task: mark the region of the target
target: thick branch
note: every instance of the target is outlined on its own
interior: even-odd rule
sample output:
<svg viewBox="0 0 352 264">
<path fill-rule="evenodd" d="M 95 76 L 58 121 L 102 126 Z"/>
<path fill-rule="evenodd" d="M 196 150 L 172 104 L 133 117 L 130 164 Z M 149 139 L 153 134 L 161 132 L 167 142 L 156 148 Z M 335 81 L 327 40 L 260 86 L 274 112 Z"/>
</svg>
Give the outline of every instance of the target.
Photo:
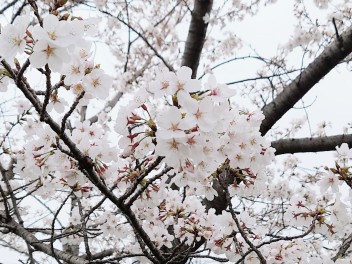
<svg viewBox="0 0 352 264">
<path fill-rule="evenodd" d="M 333 41 L 313 62 L 309 64 L 307 68 L 288 85 L 284 89 L 274 100 L 263 108 L 263 112 L 265 117 L 261 125 L 260 131 L 263 135 L 267 133 L 278 120 L 300 100 L 303 96 L 342 60 L 352 52 L 352 27 L 349 27 L 341 36 L 338 40 Z"/>
<path fill-rule="evenodd" d="M 205 38 L 208 24 L 204 22 L 203 18 L 206 14 L 210 12 L 212 7 L 213 1 L 211 0 L 196 0 L 194 4 L 194 8 L 192 12 L 192 17 L 185 46 L 184 53 L 182 59 L 182 65 L 190 67 L 192 70 L 192 78 L 196 78 L 197 71 L 204 42 L 205 42 Z"/>
<path fill-rule="evenodd" d="M 352 234 L 351 234 L 346 238 L 344 239 L 340 248 L 338 252 L 332 259 L 334 262 L 338 259 L 341 258 L 346 257 L 346 253 L 349 248 L 350 248 L 352 241 Z"/>
<path fill-rule="evenodd" d="M 11 157 L 11 159 L 9 165 L 5 168 L 0 161 L 0 175 L 1 175 L 0 179 L 3 178 L 7 178 L 5 179 L 9 180 L 13 179 L 14 175 L 13 168 L 14 168 L 14 164 L 16 164 L 17 160 Z"/>
<path fill-rule="evenodd" d="M 225 210 L 228 205 L 226 199 L 226 193 L 223 188 L 222 186 L 228 186 L 234 182 L 235 180 L 234 175 L 225 173 L 223 173 L 218 177 L 220 178 L 221 182 L 221 184 L 219 180 L 219 179 L 214 179 L 213 184 L 213 188 L 217 191 L 218 195 L 214 197 L 214 199 L 210 201 L 206 199 L 203 200 L 203 203 L 206 207 L 207 212 L 209 209 L 213 208 L 216 210 L 216 214 L 221 214 L 223 210 Z"/>
<path fill-rule="evenodd" d="M 348 135 L 338 135 L 325 137 L 307 138 L 303 138 L 283 139 L 271 142 L 271 146 L 276 149 L 275 155 L 287 154 L 289 153 L 310 152 L 331 151 L 335 150 L 335 146 L 339 146 L 343 143 L 347 143 L 352 148 L 352 135 L 350 134 Z"/>
</svg>

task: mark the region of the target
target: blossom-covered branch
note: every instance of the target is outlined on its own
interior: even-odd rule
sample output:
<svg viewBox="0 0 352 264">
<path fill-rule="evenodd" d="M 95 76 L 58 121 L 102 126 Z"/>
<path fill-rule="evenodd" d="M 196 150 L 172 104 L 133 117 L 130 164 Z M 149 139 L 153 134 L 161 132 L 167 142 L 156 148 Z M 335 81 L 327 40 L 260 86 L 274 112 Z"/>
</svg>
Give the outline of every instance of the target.
<svg viewBox="0 0 352 264">
<path fill-rule="evenodd" d="M 346 143 L 337 148 L 335 167 L 318 170 L 314 175 L 297 172 L 298 157 L 289 155 L 272 169 L 275 145 L 279 154 L 292 151 L 332 149 L 343 141 L 349 142 L 349 135 L 322 142 L 314 138 L 321 149 L 303 139 L 268 141 L 260 130 L 263 119 L 267 130 L 271 111 L 286 112 L 279 107 L 287 94 L 299 98 L 324 75 L 316 68 L 321 62 L 325 75 L 337 60 L 331 57 L 336 45 L 332 44 L 285 90 L 275 99 L 277 89 L 271 79 L 291 72 L 283 58 L 262 59 L 274 76 L 259 71 L 257 76 L 268 76 L 272 95 L 263 97 L 253 85 L 251 92 L 265 103 L 271 97 L 273 102 L 262 111 L 241 106 L 242 93 L 218 82 L 205 63 L 206 80 L 194 79 L 201 55 L 220 69 L 214 58 L 219 55 L 224 59 L 234 57 L 232 50 L 238 43 L 238 38 L 231 32 L 219 42 L 209 33 L 203 50 L 208 24 L 214 31 L 232 27 L 226 24 L 258 11 L 262 0 L 249 4 L 239 1 L 196 0 L 192 12 L 187 1 L 159 1 L 158 8 L 149 1 L 125 1 L 117 3 L 101 0 L 81 2 L 83 6 L 98 10 L 102 19 L 78 17 L 69 1 L 44 2 L 27 0 L 32 10 L 27 9 L 10 24 L 3 27 L 0 36 L 0 92 L 20 93 L 21 97 L 16 106 L 17 120 L 2 128 L 0 156 L 0 231 L 3 241 L 17 247 L 29 263 L 55 261 L 69 263 L 121 263 L 137 261 L 156 264 L 173 263 L 184 264 L 196 258 L 208 258 L 212 261 L 236 263 L 330 263 L 335 256 L 337 264 L 348 260 L 350 240 L 346 232 L 351 226 L 351 202 L 348 195 L 352 187 L 352 151 Z M 104 72 L 103 65 L 95 63 L 92 42 L 97 36 L 108 43 L 117 62 L 114 79 Z M 346 32 L 340 37 L 339 56 L 346 51 L 343 45 L 352 41 Z M 178 31 L 185 29 L 182 22 L 191 22 L 186 45 Z M 331 254 L 322 248 L 333 240 Z M 97 35 L 100 21 L 104 25 L 103 34 Z M 302 15 L 301 2 L 293 9 Z M 190 65 L 173 70 L 173 65 Z M 273 120 L 282 118 L 274 113 Z M 216 53 L 219 44 L 222 54 Z M 267 87 L 258 88 L 268 93 Z M 344 241 L 340 247 L 337 241 Z"/>
</svg>

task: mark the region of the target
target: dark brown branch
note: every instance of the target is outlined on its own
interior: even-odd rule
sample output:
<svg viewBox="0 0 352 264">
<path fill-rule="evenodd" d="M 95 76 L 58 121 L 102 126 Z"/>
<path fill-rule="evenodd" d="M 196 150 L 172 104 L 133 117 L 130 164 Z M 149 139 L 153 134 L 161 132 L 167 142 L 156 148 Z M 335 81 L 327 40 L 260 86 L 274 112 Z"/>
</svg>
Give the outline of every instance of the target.
<svg viewBox="0 0 352 264">
<path fill-rule="evenodd" d="M 235 57 L 219 63 L 211 67 L 210 70 L 213 71 L 215 69 L 232 62 L 240 60 L 253 59 L 258 60 L 262 62 L 267 63 L 269 62 L 269 60 L 259 56 L 246 55 L 248 56 Z M 207 73 L 208 72 L 203 72 L 198 78 L 198 79 L 202 79 Z"/>
<path fill-rule="evenodd" d="M 79 197 L 76 197 L 78 205 L 79 211 L 79 212 L 81 219 L 82 232 L 83 236 L 84 244 L 86 255 L 86 259 L 91 260 L 92 258 L 92 254 L 90 250 L 88 237 L 87 228 L 85 217 L 83 211 L 83 209 L 81 201 Z"/>
<path fill-rule="evenodd" d="M 261 125 L 260 131 L 264 136 L 279 119 L 301 99 L 304 95 L 328 73 L 342 60 L 352 52 L 352 27 L 349 27 L 344 33 L 340 35 L 340 40 L 333 41 L 310 65 L 288 85 L 284 89 L 274 100 L 263 108 L 263 112 L 265 117 Z"/>
<path fill-rule="evenodd" d="M 339 250 L 335 256 L 331 259 L 335 262 L 337 259 L 345 257 L 346 255 L 347 250 L 350 248 L 352 241 L 352 235 L 351 233 L 348 237 L 343 240 L 342 245 L 341 245 Z"/>
<path fill-rule="evenodd" d="M 54 217 L 51 224 L 51 230 L 50 243 L 50 247 L 52 252 L 52 256 L 56 259 L 59 264 L 61 264 L 61 262 L 59 258 L 56 255 L 54 248 L 54 237 L 55 231 L 54 233 L 55 227 L 55 223 L 58 216 L 61 210 L 66 203 L 68 199 L 72 194 L 72 191 L 64 200 L 61 204 L 60 206 L 54 215 Z"/>
<path fill-rule="evenodd" d="M 34 13 L 36 17 L 37 18 L 40 25 L 41 26 L 43 26 L 43 21 L 39 13 L 38 7 L 35 0 L 28 0 L 29 5 L 31 6 Z"/>
<path fill-rule="evenodd" d="M 184 53 L 182 59 L 182 66 L 189 66 L 192 70 L 192 78 L 195 78 L 196 76 L 201 54 L 205 40 L 207 28 L 208 24 L 204 22 L 203 18 L 206 14 L 210 12 L 213 4 L 213 0 L 196 0 L 194 3 L 194 8 L 192 13 L 192 17 L 185 46 Z"/>
<path fill-rule="evenodd" d="M 52 89 L 51 80 L 51 71 L 47 63 L 45 66 L 45 73 L 44 73 L 46 77 L 46 93 L 44 99 L 43 105 L 42 107 L 42 111 L 40 114 L 40 120 L 43 121 L 44 119 L 44 114 L 46 110 L 46 108 L 49 103 L 49 101 Z M 19 81 L 22 78 L 18 78 Z"/>
<path fill-rule="evenodd" d="M 165 174 L 173 168 L 169 167 L 166 167 L 166 168 L 156 175 L 154 176 L 145 183 L 143 187 L 140 189 L 132 196 L 131 197 L 126 204 L 127 206 L 131 206 L 132 205 L 134 201 L 136 201 L 139 196 L 157 179 L 164 175 L 167 175 Z M 143 178 L 144 180 L 144 177 Z"/>
<path fill-rule="evenodd" d="M 69 137 L 66 133 L 61 133 L 61 126 L 53 120 L 51 116 L 43 109 L 43 105 L 35 94 L 29 87 L 27 87 L 23 80 L 16 79 L 16 75 L 9 65 L 3 59 L 1 62 L 4 67 L 16 81 L 16 86 L 21 90 L 24 95 L 31 103 L 36 110 L 38 114 L 42 113 L 43 122 L 49 125 L 52 130 L 58 135 L 60 135 L 60 139 L 66 144 L 72 154 L 78 162 L 81 170 L 94 185 L 125 214 L 129 222 L 137 233 L 136 233 L 138 241 L 140 242 L 143 253 L 146 253 L 146 257 L 153 260 L 156 264 L 160 259 L 160 263 L 164 263 L 164 258 L 161 252 L 153 243 L 151 239 L 145 231 L 137 218 L 131 209 L 131 208 L 124 206 L 123 201 L 115 196 L 100 179 L 94 168 L 94 162 L 89 157 L 84 155 L 77 147 L 76 145 Z M 158 260 L 155 260 L 144 247 L 144 244 Z"/>
<path fill-rule="evenodd" d="M 12 0 L 14 1 L 10 2 L 1 9 L 0 10 L 0 14 L 1 14 L 3 15 L 6 10 L 13 6 L 18 2 L 20 1 L 18 0 Z"/>
<path fill-rule="evenodd" d="M 10 212 L 9 206 L 6 196 L 7 198 L 7 195 L 2 188 L 0 184 L 0 193 L 2 198 L 1 203 L 2 201 L 4 206 L 5 212 L 4 210 L 5 214 L 5 223 L 10 220 L 11 217 Z"/>
<path fill-rule="evenodd" d="M 92 260 L 103 260 L 103 259 L 112 255 L 117 251 L 114 249 L 106 249 L 108 250 L 104 250 L 95 254 L 92 254 L 91 257 Z M 87 256 L 85 256 L 87 255 L 79 256 L 84 258 L 87 259 Z"/>
<path fill-rule="evenodd" d="M 162 157 L 158 156 L 154 162 L 141 174 L 131 186 L 131 187 L 128 188 L 123 195 L 121 195 L 119 199 L 123 200 L 124 201 L 133 194 L 144 178 L 160 164 L 164 157 Z M 126 206 L 130 206 L 132 204 L 126 203 Z"/>
<path fill-rule="evenodd" d="M 348 135 L 339 135 L 323 137 L 307 138 L 302 138 L 284 139 L 273 141 L 270 145 L 276 149 L 275 155 L 278 155 L 292 153 L 314 152 L 329 151 L 334 151 L 336 146 L 340 146 L 343 143 L 347 143 L 352 148 L 352 135 L 350 134 Z"/>
<path fill-rule="evenodd" d="M 66 112 L 62 120 L 61 125 L 61 134 L 63 134 L 65 130 L 66 126 L 66 122 L 68 118 L 72 115 L 73 112 L 76 108 L 80 101 L 84 96 L 85 95 L 85 91 L 82 91 L 76 98 L 74 102 L 67 113 Z"/>
<path fill-rule="evenodd" d="M 228 184 L 225 185 L 224 186 L 220 178 L 220 184 L 222 187 L 224 191 L 226 196 L 226 200 L 229 207 L 230 212 L 232 217 L 235 222 L 239 232 L 247 244 L 257 255 L 258 259 L 259 259 L 261 264 L 265 264 L 267 263 L 264 257 L 257 247 L 248 239 L 247 235 L 241 225 L 239 221 L 233 208 L 232 202 L 231 201 L 231 197 L 228 190 Z"/>
<path fill-rule="evenodd" d="M 303 233 L 299 235 L 293 236 L 284 236 L 269 240 L 263 242 L 258 245 L 257 246 L 256 248 L 258 249 L 265 245 L 272 244 L 270 243 L 275 243 L 279 241 L 292 241 L 295 239 L 303 238 L 308 235 L 313 231 L 315 226 L 315 222 L 313 221 L 308 230 Z M 248 249 L 246 253 L 242 254 L 244 255 L 234 264 L 242 264 L 245 259 L 253 250 L 251 247 L 250 249 Z"/>
<path fill-rule="evenodd" d="M 23 1 L 23 2 L 19 8 L 17 9 L 16 13 L 13 14 L 12 17 L 10 24 L 14 24 L 13 23 L 18 16 L 20 16 L 23 10 L 27 4 L 26 1 Z"/>
</svg>

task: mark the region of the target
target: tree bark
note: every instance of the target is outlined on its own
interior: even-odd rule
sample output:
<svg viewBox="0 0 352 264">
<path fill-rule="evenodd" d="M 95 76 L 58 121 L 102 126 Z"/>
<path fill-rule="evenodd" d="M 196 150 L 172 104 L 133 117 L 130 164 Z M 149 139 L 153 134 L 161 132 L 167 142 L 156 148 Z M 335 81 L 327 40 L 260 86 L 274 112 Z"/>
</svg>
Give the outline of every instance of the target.
<svg viewBox="0 0 352 264">
<path fill-rule="evenodd" d="M 200 58 L 205 40 L 208 24 L 204 22 L 203 18 L 206 14 L 210 12 L 213 4 L 213 0 L 195 0 L 194 4 L 194 8 L 192 12 L 192 17 L 185 46 L 185 48 L 182 59 L 182 66 L 189 66 L 192 70 L 192 78 L 196 78 L 198 65 L 199 65 Z"/>
<path fill-rule="evenodd" d="M 352 134 L 346 135 L 342 134 L 342 135 L 329 136 L 325 137 L 307 138 L 301 138 L 283 139 L 271 142 L 271 146 L 276 149 L 275 155 L 278 155 L 292 153 L 290 154 L 296 153 L 313 152 L 330 151 L 335 150 L 335 148 L 343 143 L 347 143 L 351 149 L 352 145 Z"/>
<path fill-rule="evenodd" d="M 352 235 L 351 233 L 348 237 L 343 240 L 342 244 L 339 249 L 337 253 L 332 259 L 335 262 L 337 259 L 346 257 L 346 253 L 350 247 L 352 242 Z"/>
<path fill-rule="evenodd" d="M 341 61 L 352 52 L 352 25 L 339 37 L 328 46 L 324 50 L 310 65 L 288 85 L 284 89 L 274 100 L 263 108 L 263 112 L 265 116 L 260 128 L 260 132 L 264 135 L 268 132 L 277 121 L 301 99 L 304 95 Z"/>
</svg>

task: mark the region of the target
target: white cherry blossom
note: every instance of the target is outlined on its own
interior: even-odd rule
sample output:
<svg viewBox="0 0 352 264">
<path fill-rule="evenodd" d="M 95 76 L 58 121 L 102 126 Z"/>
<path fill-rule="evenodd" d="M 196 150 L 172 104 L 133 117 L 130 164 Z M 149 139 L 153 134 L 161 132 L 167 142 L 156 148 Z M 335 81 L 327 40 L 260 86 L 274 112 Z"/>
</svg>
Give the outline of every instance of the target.
<svg viewBox="0 0 352 264">
<path fill-rule="evenodd" d="M 12 60 L 18 53 L 23 53 L 25 49 L 26 45 L 26 36 L 27 36 L 26 32 L 31 18 L 27 15 L 22 16 L 18 16 L 15 20 L 13 24 L 9 24 L 2 29 L 0 36 L 0 56 L 4 59 L 8 60 Z"/>
<path fill-rule="evenodd" d="M 40 40 L 34 45 L 33 52 L 29 58 L 32 66 L 35 68 L 41 68 L 47 64 L 53 71 L 60 72 L 63 67 L 63 64 L 69 62 L 70 58 L 66 48 L 61 47 L 51 43 L 45 40 Z"/>
<path fill-rule="evenodd" d="M 213 103 L 210 97 L 203 98 L 200 102 L 194 99 L 186 92 L 178 92 L 178 99 L 179 103 L 182 107 L 182 108 L 186 110 L 185 121 L 190 125 L 194 124 L 198 126 L 201 131 L 206 132 L 210 132 L 216 125 L 216 116 L 215 118 L 216 113 L 212 110 L 213 106 Z"/>
<path fill-rule="evenodd" d="M 100 69 L 93 69 L 90 73 L 85 75 L 82 81 L 82 84 L 84 88 L 84 90 L 94 98 L 105 99 L 109 96 L 109 90 L 111 87 L 112 81 L 111 77 L 104 73 L 104 71 Z"/>
<path fill-rule="evenodd" d="M 34 39 L 37 40 L 43 40 L 47 42 L 52 45 L 54 45 L 60 47 L 66 47 L 71 44 L 72 39 L 68 36 L 68 32 L 67 28 L 66 21 L 59 21 L 58 17 L 54 15 L 50 14 L 43 19 L 43 28 L 39 25 L 37 25 L 33 28 L 32 33 Z"/>
<path fill-rule="evenodd" d="M 184 131 L 191 128 L 185 121 L 182 117 L 182 114 L 180 110 L 176 107 L 170 107 L 167 111 L 163 112 L 157 119 L 158 124 L 159 128 L 157 132 L 156 131 L 156 136 L 161 139 L 177 138 L 181 137 L 185 137 L 185 135 L 186 135 Z"/>
</svg>

